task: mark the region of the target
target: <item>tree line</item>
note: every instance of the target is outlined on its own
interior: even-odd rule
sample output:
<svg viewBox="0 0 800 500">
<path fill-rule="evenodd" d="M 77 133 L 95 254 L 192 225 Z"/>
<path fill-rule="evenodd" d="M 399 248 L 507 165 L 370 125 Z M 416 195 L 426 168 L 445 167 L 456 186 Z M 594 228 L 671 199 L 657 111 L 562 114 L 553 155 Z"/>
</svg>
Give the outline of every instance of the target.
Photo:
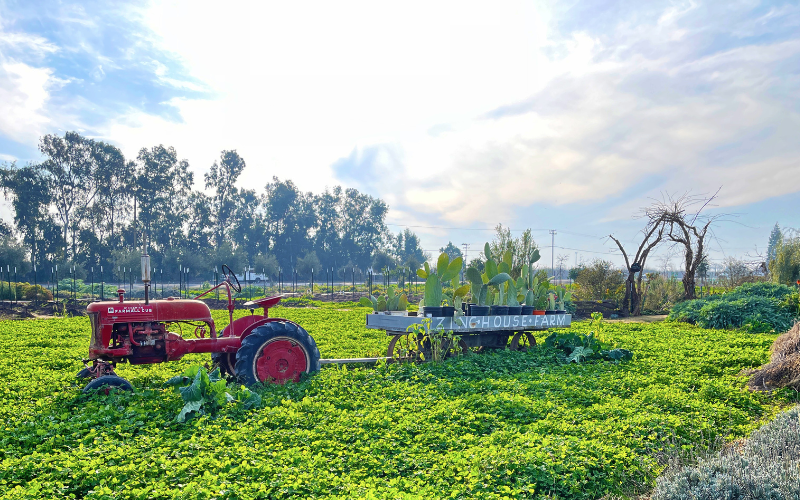
<svg viewBox="0 0 800 500">
<path fill-rule="evenodd" d="M 161 145 L 141 149 L 135 158 L 126 158 L 116 146 L 69 131 L 62 136 L 49 134 L 39 140 L 43 161 L 23 166 L 12 163 L 0 166 L 0 186 L 6 199 L 11 202 L 13 222 L 0 222 L 2 264 L 17 266 L 23 275 L 38 263 L 39 277 L 47 277 L 51 267 L 60 264 L 64 270 L 73 265 L 84 276 L 90 267 L 114 271 L 122 267 L 137 269 L 141 251 L 146 246 L 154 268 L 189 268 L 190 275 L 201 276 L 224 262 L 238 273 L 247 267 L 275 278 L 280 269 L 287 275 L 296 270 L 302 278 L 314 269 L 360 269 L 404 266 L 415 271 L 426 259 L 418 237 L 408 229 L 394 235 L 386 226 L 387 204 L 382 200 L 355 190 L 336 186 L 319 194 L 301 191 L 292 181 L 275 177 L 260 190 L 236 187 L 247 162 L 234 150 L 224 150 L 203 177 L 202 190 L 196 188 L 194 174 L 173 147 Z"/>
</svg>

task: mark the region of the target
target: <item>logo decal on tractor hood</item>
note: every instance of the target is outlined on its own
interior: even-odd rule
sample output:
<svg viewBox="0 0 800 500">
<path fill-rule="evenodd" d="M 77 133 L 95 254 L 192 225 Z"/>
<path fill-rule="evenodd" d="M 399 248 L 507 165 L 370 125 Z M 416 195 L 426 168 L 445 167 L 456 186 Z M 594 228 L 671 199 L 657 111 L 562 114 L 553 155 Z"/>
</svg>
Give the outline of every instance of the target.
<svg viewBox="0 0 800 500">
<path fill-rule="evenodd" d="M 153 307 L 137 306 L 123 306 L 119 307 L 108 307 L 108 314 L 115 314 L 138 313 L 153 313 Z"/>
</svg>

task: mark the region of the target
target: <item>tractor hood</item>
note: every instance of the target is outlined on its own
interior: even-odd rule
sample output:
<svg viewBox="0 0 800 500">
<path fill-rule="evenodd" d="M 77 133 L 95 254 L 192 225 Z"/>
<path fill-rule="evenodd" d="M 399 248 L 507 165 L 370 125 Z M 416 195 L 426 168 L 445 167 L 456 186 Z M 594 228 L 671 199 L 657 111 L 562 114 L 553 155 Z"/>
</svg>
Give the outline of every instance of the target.
<svg viewBox="0 0 800 500">
<path fill-rule="evenodd" d="M 210 310 L 204 302 L 197 300 L 175 299 L 151 300 L 149 304 L 145 305 L 144 301 L 130 301 L 120 302 L 116 301 L 96 302 L 89 305 L 86 311 L 99 313 L 102 322 L 116 322 L 154 321 L 167 323 L 177 321 L 200 321 L 213 324 Z"/>
</svg>

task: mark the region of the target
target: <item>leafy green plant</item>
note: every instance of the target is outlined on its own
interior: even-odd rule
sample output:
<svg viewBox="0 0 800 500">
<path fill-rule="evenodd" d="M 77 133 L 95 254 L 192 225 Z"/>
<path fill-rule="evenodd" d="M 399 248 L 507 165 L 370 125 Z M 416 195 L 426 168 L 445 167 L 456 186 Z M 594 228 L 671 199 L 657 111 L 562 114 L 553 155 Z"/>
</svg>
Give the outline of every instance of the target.
<svg viewBox="0 0 800 500">
<path fill-rule="evenodd" d="M 668 319 L 696 324 L 702 327 L 719 329 L 743 327 L 748 324 L 751 331 L 767 332 L 774 331 L 781 332 L 789 329 L 798 315 L 798 307 L 794 296 L 795 291 L 790 287 L 773 283 L 749 283 L 740 286 L 730 292 L 701 299 L 686 301 L 675 305 L 669 314 Z M 765 325 L 771 326 L 767 331 Z"/>
<path fill-rule="evenodd" d="M 571 333 L 560 333 L 554 332 L 546 338 L 544 345 L 560 350 L 564 353 L 566 362 L 571 362 L 578 363 L 586 361 L 601 360 L 616 362 L 627 361 L 632 359 L 632 355 L 631 351 L 624 349 L 614 348 L 598 339 L 593 332 L 588 334 Z"/>
<path fill-rule="evenodd" d="M 420 345 L 429 349 L 422 349 L 421 358 L 425 362 L 425 350 L 429 351 L 431 356 L 429 361 L 440 362 L 446 358 L 449 354 L 460 354 L 459 345 L 462 337 L 454 333 L 452 330 L 446 331 L 441 327 L 435 329 L 431 327 L 431 318 L 424 318 L 421 323 L 413 324 L 408 327 L 406 331 L 416 335 Z"/>
<path fill-rule="evenodd" d="M 87 317 L 0 322 L 0 422 L 0 495 L 1 499 L 82 498 L 320 498 L 440 498 L 446 493 L 457 498 L 556 498 L 567 500 L 602 498 L 635 498 L 650 491 L 663 467 L 660 457 L 710 441 L 737 442 L 798 399 L 795 390 L 777 389 L 768 394 L 744 390 L 740 370 L 765 364 L 773 337 L 729 330 L 710 335 L 708 330 L 680 322 L 633 323 L 603 322 L 602 330 L 586 321 L 574 321 L 569 330 L 635 351 L 635 361 L 565 363 L 564 352 L 543 347 L 547 333 L 537 333 L 537 346 L 525 352 L 499 350 L 477 355 L 454 357 L 443 363 L 389 364 L 375 368 L 327 365 L 317 374 L 298 383 L 258 388 L 263 405 L 248 411 L 228 403 L 213 416 L 198 414 L 182 425 L 174 420 L 185 403 L 179 393 L 160 389 L 164 382 L 190 365 L 208 362 L 208 355 L 189 354 L 182 361 L 150 365 L 118 364 L 117 373 L 133 383 L 137 391 L 75 400 L 82 386 L 73 378 L 86 354 L 91 330 Z M 383 331 L 364 328 L 364 308 L 354 303 L 322 303 L 315 308 L 279 307 L 270 310 L 270 316 L 288 318 L 311 332 L 324 358 L 371 357 L 384 355 L 389 339 Z M 228 324 L 227 310 L 211 311 L 219 330 Z M 249 315 L 249 311 L 236 309 L 234 318 Z"/>
<path fill-rule="evenodd" d="M 185 404 L 176 418 L 177 422 L 183 422 L 195 415 L 206 414 L 215 414 L 221 407 L 233 402 L 242 404 L 245 409 L 249 409 L 260 406 L 261 400 L 260 395 L 243 386 L 232 389 L 228 387 L 226 380 L 222 378 L 218 367 L 209 374 L 204 366 L 194 365 L 187 368 L 184 373 L 171 378 L 164 385 L 173 387 L 180 394 Z"/>
</svg>

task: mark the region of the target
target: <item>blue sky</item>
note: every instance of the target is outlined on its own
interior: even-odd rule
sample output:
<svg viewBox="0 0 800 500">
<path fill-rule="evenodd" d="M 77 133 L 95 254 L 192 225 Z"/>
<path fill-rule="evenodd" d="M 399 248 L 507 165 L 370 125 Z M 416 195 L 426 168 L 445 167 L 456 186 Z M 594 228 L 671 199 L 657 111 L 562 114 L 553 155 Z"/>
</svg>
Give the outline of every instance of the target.
<svg viewBox="0 0 800 500">
<path fill-rule="evenodd" d="M 425 249 L 434 251 L 449 241 L 478 249 L 498 222 L 517 230 L 531 227 L 547 261 L 551 260 L 549 228 L 557 230 L 555 253 L 573 261 L 600 257 L 622 262 L 605 236 L 611 233 L 632 244 L 642 223 L 631 215 L 663 192 L 719 193 L 716 211 L 735 215 L 717 226 L 710 256 L 718 262 L 730 255 L 755 259 L 763 251 L 773 224 L 796 228 L 800 197 L 800 4 L 796 2 L 397 2 L 132 2 L 0 1 L 0 161 L 36 161 L 39 136 L 73 130 L 116 144 L 131 158 L 141 147 L 172 144 L 198 174 L 205 172 L 222 149 L 237 149 L 249 163 L 240 184 L 261 187 L 274 175 L 294 180 L 303 190 L 318 191 L 337 184 L 357 188 L 388 200 L 392 230 L 409 226 L 421 236 Z M 664 248 L 652 264 L 680 266 L 678 257 Z"/>
</svg>

